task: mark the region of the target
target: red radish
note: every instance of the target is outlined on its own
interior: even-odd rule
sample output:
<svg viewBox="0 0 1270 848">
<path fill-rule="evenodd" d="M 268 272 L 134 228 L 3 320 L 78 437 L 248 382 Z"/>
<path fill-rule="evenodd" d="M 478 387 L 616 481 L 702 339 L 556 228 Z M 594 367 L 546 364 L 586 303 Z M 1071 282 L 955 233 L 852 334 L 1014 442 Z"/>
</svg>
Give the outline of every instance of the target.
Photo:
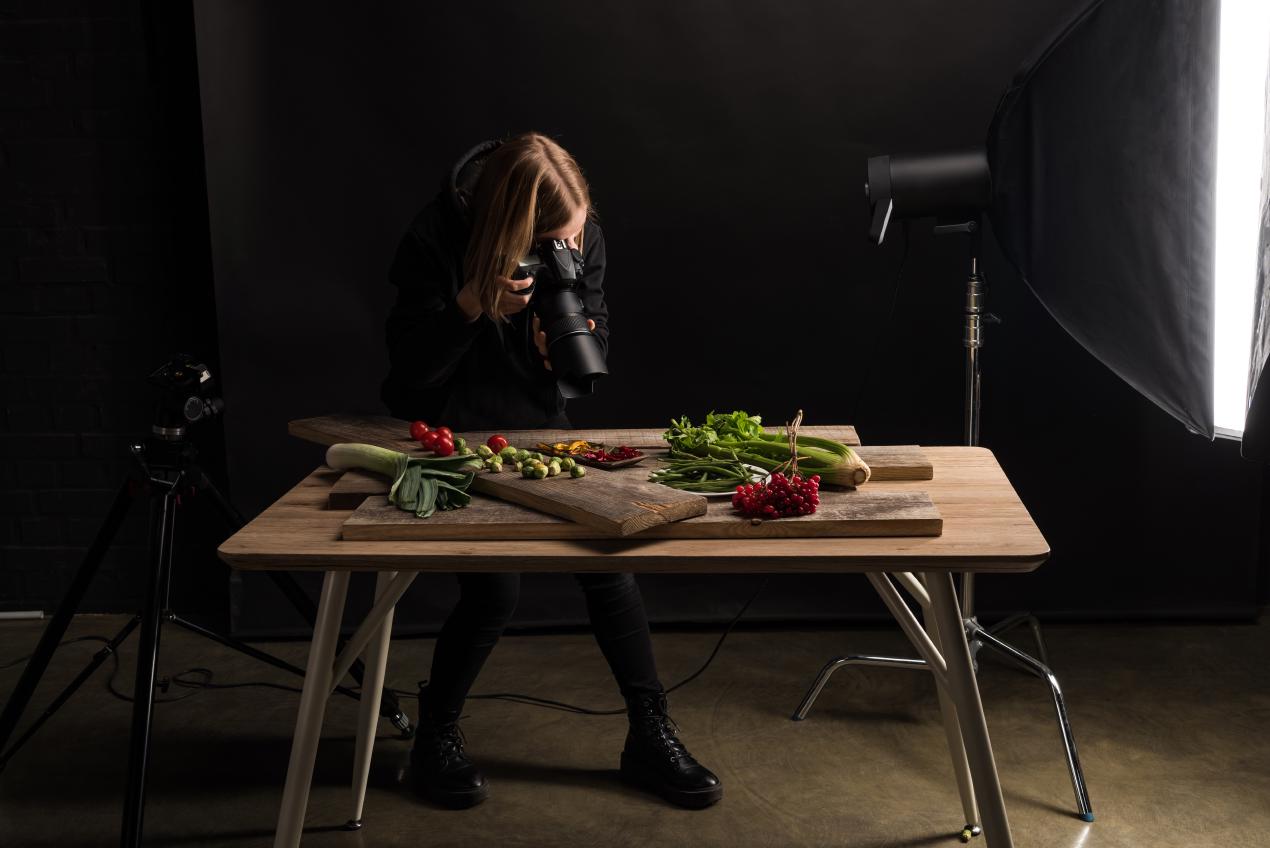
<svg viewBox="0 0 1270 848">
<path fill-rule="evenodd" d="M 438 430 L 428 430 L 419 440 L 423 448 L 430 451 L 435 450 L 437 443 L 442 437 Z"/>
<path fill-rule="evenodd" d="M 505 437 L 499 434 L 495 434 L 488 439 L 487 444 L 488 448 L 495 453 L 500 453 L 504 448 L 508 447 L 509 443 Z"/>
<path fill-rule="evenodd" d="M 440 437 L 436 441 L 433 451 L 437 456 L 442 457 L 450 456 L 454 453 L 455 447 L 454 443 L 450 438 Z"/>
<path fill-rule="evenodd" d="M 410 432 L 411 438 L 417 441 L 421 441 L 424 435 L 429 432 L 429 426 L 423 421 L 414 421 L 410 426 Z"/>
</svg>

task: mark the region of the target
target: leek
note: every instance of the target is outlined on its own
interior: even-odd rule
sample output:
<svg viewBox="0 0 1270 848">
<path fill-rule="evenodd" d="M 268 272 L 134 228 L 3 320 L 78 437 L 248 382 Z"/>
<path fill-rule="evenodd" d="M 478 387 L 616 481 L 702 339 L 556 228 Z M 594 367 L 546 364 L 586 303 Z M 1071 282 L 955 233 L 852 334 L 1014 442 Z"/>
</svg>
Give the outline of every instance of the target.
<svg viewBox="0 0 1270 848">
<path fill-rule="evenodd" d="M 428 518 L 438 509 L 444 510 L 466 507 L 471 499 L 467 491 L 479 466 L 473 456 L 454 455 L 447 457 L 412 457 L 404 453 L 368 444 L 342 443 L 329 446 L 326 456 L 326 465 L 337 470 L 361 469 L 381 475 L 393 480 L 387 497 L 390 503 L 421 518 Z"/>
</svg>

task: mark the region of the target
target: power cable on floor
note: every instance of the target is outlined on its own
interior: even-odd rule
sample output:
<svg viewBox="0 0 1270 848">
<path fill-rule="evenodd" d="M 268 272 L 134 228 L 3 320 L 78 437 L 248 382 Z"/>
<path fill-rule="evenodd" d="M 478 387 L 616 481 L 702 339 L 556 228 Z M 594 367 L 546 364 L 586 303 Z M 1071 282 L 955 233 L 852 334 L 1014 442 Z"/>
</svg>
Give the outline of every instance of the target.
<svg viewBox="0 0 1270 848">
<path fill-rule="evenodd" d="M 214 671 L 204 667 L 193 667 L 159 680 L 157 686 L 163 693 L 172 688 L 190 690 L 183 694 L 170 697 L 156 697 L 155 703 L 171 703 L 191 697 L 202 691 L 257 687 L 300 693 L 302 688 L 268 681 L 214 682 Z M 626 708 L 598 709 L 521 693 L 479 693 L 470 695 L 468 699 L 501 700 L 584 715 L 615 715 L 624 713 Z M 696 679 L 706 671 L 720 651 L 726 639 L 768 583 L 766 576 L 755 590 L 724 628 L 710 653 L 700 667 L 683 679 L 667 689 L 667 693 L 674 692 Z M 131 703 L 135 698 L 118 688 L 116 681 L 120 668 L 118 652 L 112 652 L 113 667 L 105 685 L 111 695 L 119 700 Z M 97 635 L 86 635 L 61 642 L 57 647 L 87 641 L 110 643 L 109 638 Z M 12 668 L 29 660 L 33 653 L 0 664 L 0 671 Z M 417 698 L 419 693 L 403 690 L 389 689 L 400 698 Z"/>
</svg>

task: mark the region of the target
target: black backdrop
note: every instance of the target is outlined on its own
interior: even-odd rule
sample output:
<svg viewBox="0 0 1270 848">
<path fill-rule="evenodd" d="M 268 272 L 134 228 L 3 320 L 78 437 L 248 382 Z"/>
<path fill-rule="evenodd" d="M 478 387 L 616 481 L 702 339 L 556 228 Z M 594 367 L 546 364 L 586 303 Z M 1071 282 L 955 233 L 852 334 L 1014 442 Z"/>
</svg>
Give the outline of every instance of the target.
<svg viewBox="0 0 1270 848">
<path fill-rule="evenodd" d="M 384 4 L 356 13 L 335 5 L 215 1 L 195 5 L 231 481 L 235 499 L 248 513 L 259 510 L 320 461 L 321 450 L 286 436 L 287 419 L 336 411 L 380 411 L 376 388 L 386 369 L 381 326 L 392 296 L 385 275 L 398 237 L 456 156 L 480 139 L 528 129 L 552 133 L 586 169 L 608 243 L 613 375 L 594 398 L 570 406 L 576 425 L 660 425 L 673 415 L 741 407 L 778 420 L 803 407 L 811 423 L 852 422 L 868 443 L 958 443 L 961 436 L 961 255 L 918 225 L 880 250 L 867 245 L 862 163 L 868 155 L 983 143 L 994 105 L 1013 72 L 1084 0 L 937 2 Z M 983 442 L 995 450 L 1052 544 L 1055 557 L 1034 576 L 982 580 L 981 603 L 987 610 L 1026 607 L 1055 614 L 1248 615 L 1257 599 L 1261 469 L 1239 461 L 1237 444 L 1198 440 L 1138 396 L 1057 329 L 988 242 L 989 305 L 1006 321 L 987 337 Z M 810 619 L 879 612 L 862 580 L 821 576 L 774 579 L 753 617 Z M 669 576 L 640 580 L 656 621 L 703 621 L 731 614 L 754 580 Z M 581 622 L 583 604 L 566 576 L 528 580 L 518 624 Z M 249 578 L 236 586 L 238 632 L 284 632 L 297 624 L 267 583 Z M 438 576 L 417 583 L 398 617 L 403 628 L 430 629 L 452 598 L 450 580 Z"/>
</svg>

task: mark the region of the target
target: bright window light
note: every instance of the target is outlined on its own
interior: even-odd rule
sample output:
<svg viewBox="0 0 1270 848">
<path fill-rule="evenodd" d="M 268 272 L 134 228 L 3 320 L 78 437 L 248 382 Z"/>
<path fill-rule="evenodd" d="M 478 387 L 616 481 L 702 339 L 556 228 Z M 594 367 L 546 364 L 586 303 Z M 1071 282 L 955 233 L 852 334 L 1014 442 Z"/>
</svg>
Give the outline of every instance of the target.
<svg viewBox="0 0 1270 848">
<path fill-rule="evenodd" d="M 1270 3 L 1265 0 L 1221 0 L 1216 196 L 1216 215 L 1214 395 L 1215 425 L 1242 435 L 1246 413 L 1259 232 L 1260 185 L 1266 127 L 1265 120 L 1267 70 L 1270 59 Z"/>
</svg>

